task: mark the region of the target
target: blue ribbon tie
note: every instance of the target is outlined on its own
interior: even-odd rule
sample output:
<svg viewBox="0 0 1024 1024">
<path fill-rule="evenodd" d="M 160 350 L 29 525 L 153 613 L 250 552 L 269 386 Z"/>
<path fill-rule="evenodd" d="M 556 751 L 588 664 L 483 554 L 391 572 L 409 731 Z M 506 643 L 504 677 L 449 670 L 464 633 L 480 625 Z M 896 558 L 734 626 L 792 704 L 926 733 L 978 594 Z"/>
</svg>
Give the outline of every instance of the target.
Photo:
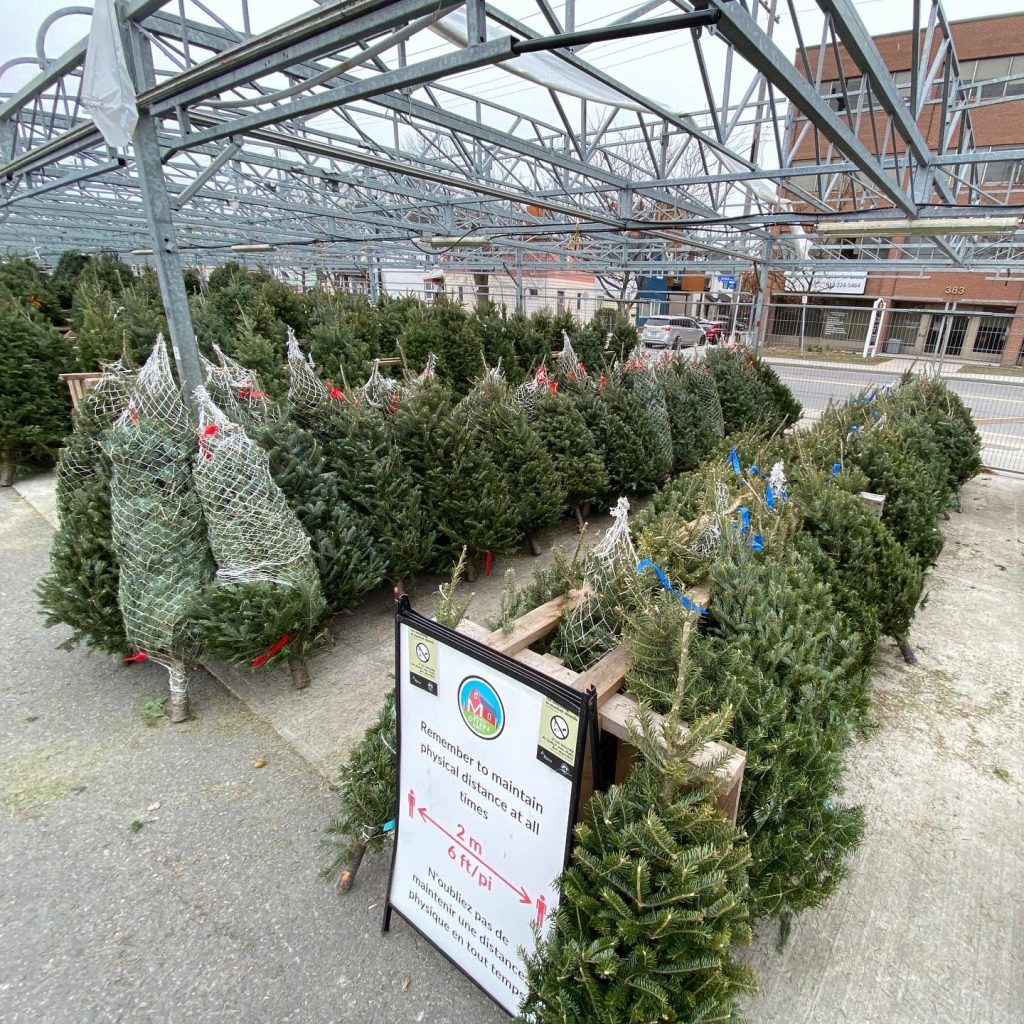
<svg viewBox="0 0 1024 1024">
<path fill-rule="evenodd" d="M 706 616 L 708 611 L 685 595 L 679 593 L 671 584 L 663 570 L 650 559 L 643 559 L 636 567 L 636 574 L 640 575 L 645 569 L 653 569 L 663 588 L 674 596 L 680 603 L 685 610 L 693 612 L 701 616 Z"/>
</svg>

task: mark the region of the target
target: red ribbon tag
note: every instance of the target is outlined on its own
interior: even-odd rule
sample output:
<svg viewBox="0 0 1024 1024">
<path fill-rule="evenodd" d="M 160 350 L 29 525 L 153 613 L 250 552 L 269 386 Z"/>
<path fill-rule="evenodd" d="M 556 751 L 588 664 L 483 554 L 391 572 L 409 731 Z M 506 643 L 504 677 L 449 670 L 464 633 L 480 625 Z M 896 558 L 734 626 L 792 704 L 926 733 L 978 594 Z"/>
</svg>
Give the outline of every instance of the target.
<svg viewBox="0 0 1024 1024">
<path fill-rule="evenodd" d="M 490 576 L 493 565 L 493 555 L 492 551 L 488 550 L 485 552 L 484 567 L 484 576 Z"/>
<path fill-rule="evenodd" d="M 396 411 L 398 406 L 399 396 L 397 391 L 394 391 L 389 399 L 388 408 L 389 413 L 394 414 Z"/>
<path fill-rule="evenodd" d="M 347 399 L 343 391 L 331 385 L 329 392 L 330 397 L 343 402 L 347 402 Z"/>
<path fill-rule="evenodd" d="M 148 659 L 149 656 L 147 652 L 141 651 L 133 655 L 124 657 L 123 661 L 127 664 L 128 663 L 140 662 Z"/>
<path fill-rule="evenodd" d="M 548 381 L 548 385 L 549 391 L 551 395 L 556 395 L 558 392 L 558 385 L 557 381 L 552 380 Z"/>
<path fill-rule="evenodd" d="M 264 653 L 251 661 L 251 666 L 257 668 L 263 665 L 283 649 L 290 641 L 290 637 L 286 634 L 277 641 Z"/>
<path fill-rule="evenodd" d="M 598 391 L 599 395 L 602 393 L 603 387 L 607 380 L 607 376 L 602 374 L 599 378 L 598 383 Z"/>
</svg>

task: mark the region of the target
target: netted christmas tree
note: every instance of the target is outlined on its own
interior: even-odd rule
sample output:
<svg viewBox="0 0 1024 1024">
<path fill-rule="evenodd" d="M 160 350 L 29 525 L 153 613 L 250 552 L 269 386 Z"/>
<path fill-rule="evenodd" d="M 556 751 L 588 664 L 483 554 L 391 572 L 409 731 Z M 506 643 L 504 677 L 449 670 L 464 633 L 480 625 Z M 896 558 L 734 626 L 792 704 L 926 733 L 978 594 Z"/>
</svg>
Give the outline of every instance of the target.
<svg viewBox="0 0 1024 1024">
<path fill-rule="evenodd" d="M 188 608 L 213 575 L 201 506 L 193 484 L 191 464 L 195 436 L 171 371 L 166 346 L 161 335 L 140 374 L 128 405 L 113 427 L 106 447 L 112 462 L 111 512 L 112 542 L 119 566 L 119 600 L 127 642 L 136 652 L 168 668 L 170 694 L 168 713 L 174 722 L 188 718 L 187 670 L 198 651 L 198 640 L 188 616 Z"/>
<path fill-rule="evenodd" d="M 110 506 L 112 464 L 104 448 L 111 426 L 126 408 L 136 377 L 119 362 L 107 366 L 100 381 L 87 394 L 75 417 L 75 428 L 59 455 L 56 476 L 56 499 L 60 522 L 50 552 L 50 571 L 40 582 L 37 592 L 48 627 L 62 623 L 72 628 L 72 635 L 61 647 L 70 648 L 80 643 L 100 650 L 123 655 L 128 651 L 118 597 L 119 567 L 113 545 Z"/>
<path fill-rule="evenodd" d="M 275 405 L 269 399 L 258 374 L 253 370 L 243 366 L 224 352 L 216 343 L 212 345 L 217 364 L 200 355 L 200 362 L 203 373 L 204 384 L 212 400 L 228 417 L 248 430 L 259 429 L 277 415 Z"/>
<path fill-rule="evenodd" d="M 621 378 L 627 389 L 631 390 L 642 406 L 654 428 L 655 454 L 659 465 L 664 466 L 666 476 L 671 472 L 674 462 L 674 448 L 670 417 L 666 403 L 665 394 L 659 377 L 648 363 L 646 353 L 638 346 L 623 366 Z"/>
<path fill-rule="evenodd" d="M 326 384 L 316 375 L 312 357 L 302 352 L 294 332 L 288 329 L 286 346 L 289 381 L 288 392 L 288 401 L 292 415 L 305 427 L 311 430 L 321 439 L 329 430 L 324 424 L 330 424 L 339 407 L 347 402 L 344 391 L 332 384 Z"/>
<path fill-rule="evenodd" d="M 380 370 L 380 361 L 375 358 L 369 378 L 359 391 L 363 403 L 387 415 L 393 415 L 396 411 L 403 392 L 402 386 L 395 380 L 382 374 Z M 428 362 L 433 357 L 428 355 Z"/>
<path fill-rule="evenodd" d="M 553 638 L 552 649 L 571 669 L 585 671 L 598 661 L 618 643 L 625 617 L 640 585 L 635 572 L 639 559 L 631 536 L 628 499 L 620 498 L 611 513 L 613 522 L 600 542 L 583 556 L 580 587 L 584 593 L 574 609 L 566 614 Z"/>
<path fill-rule="evenodd" d="M 769 433 L 780 431 L 799 417 L 801 409 L 787 388 L 769 367 L 763 366 L 758 358 L 743 350 L 715 348 L 706 351 L 703 362 L 714 378 L 727 431 L 731 433 L 758 427 Z"/>
<path fill-rule="evenodd" d="M 585 420 L 577 404 L 563 394 L 552 394 L 546 389 L 532 401 L 530 409 L 530 422 L 553 460 L 566 492 L 566 506 L 575 512 L 581 523 L 589 513 L 591 505 L 599 502 L 608 490 L 608 473 Z"/>
<path fill-rule="evenodd" d="M 321 585 L 328 610 L 333 614 L 351 607 L 383 582 L 386 566 L 374 540 L 370 521 L 341 498 L 335 475 L 326 471 L 322 450 L 314 435 L 290 420 L 281 420 L 266 428 L 258 439 L 267 453 L 271 475 L 310 538 L 311 551 L 319 572 Z"/>
<path fill-rule="evenodd" d="M 199 443 L 193 466 L 196 489 L 201 502 L 217 571 L 215 580 L 190 604 L 190 615 L 206 656 L 259 668 L 279 657 L 287 659 L 295 687 L 308 686 L 309 678 L 305 658 L 319 643 L 325 604 L 308 537 L 270 473 L 266 454 L 216 407 L 202 388 L 196 394 L 200 412 Z"/>
<path fill-rule="evenodd" d="M 733 959 L 733 945 L 749 941 L 747 874 L 749 855 L 741 833 L 712 805 L 717 764 L 701 760 L 702 747 L 720 735 L 729 712 L 702 718 L 683 731 L 682 697 L 692 674 L 685 654 L 663 682 L 677 693 L 661 723 L 643 706 L 632 738 L 641 758 L 627 781 L 593 797 L 585 822 L 577 827 L 572 862 L 559 881 L 561 900 L 549 932 L 527 964 L 528 996 L 522 1008 L 522 1019 L 545 1024 L 604 1024 L 740 1020 L 734 1003 L 741 994 L 755 990 L 753 971 Z"/>
<path fill-rule="evenodd" d="M 679 359 L 665 361 L 658 369 L 668 414 L 673 448 L 673 471 L 679 473 L 695 469 L 714 449 L 721 436 L 721 416 L 719 408 L 717 418 L 695 390 L 695 378 L 688 368 L 689 364 Z M 714 389 L 713 378 L 707 375 L 707 380 Z"/>
</svg>

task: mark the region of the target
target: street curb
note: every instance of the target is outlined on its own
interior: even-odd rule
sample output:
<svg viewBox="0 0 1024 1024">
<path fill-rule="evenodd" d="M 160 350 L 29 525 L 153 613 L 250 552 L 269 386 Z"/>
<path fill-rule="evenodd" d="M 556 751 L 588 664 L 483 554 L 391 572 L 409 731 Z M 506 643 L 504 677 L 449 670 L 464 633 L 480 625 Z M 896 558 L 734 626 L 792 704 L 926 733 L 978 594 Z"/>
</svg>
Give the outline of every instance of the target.
<svg viewBox="0 0 1024 1024">
<path fill-rule="evenodd" d="M 821 360 L 807 360 L 791 357 L 761 356 L 770 365 L 774 365 L 841 370 L 869 375 L 879 373 L 886 375 L 898 376 L 909 370 L 921 371 L 929 368 L 929 363 L 912 363 L 892 369 L 889 363 L 866 364 L 837 362 Z M 1024 386 L 1024 377 L 1017 378 L 1008 376 L 965 373 L 941 373 L 942 380 L 954 380 L 1015 386 Z"/>
</svg>

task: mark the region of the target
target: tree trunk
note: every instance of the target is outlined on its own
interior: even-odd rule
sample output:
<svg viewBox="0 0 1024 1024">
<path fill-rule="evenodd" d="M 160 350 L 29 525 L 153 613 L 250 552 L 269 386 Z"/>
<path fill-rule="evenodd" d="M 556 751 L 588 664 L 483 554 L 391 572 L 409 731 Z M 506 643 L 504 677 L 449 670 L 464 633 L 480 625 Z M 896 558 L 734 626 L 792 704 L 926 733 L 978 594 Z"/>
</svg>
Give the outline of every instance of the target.
<svg viewBox="0 0 1024 1024">
<path fill-rule="evenodd" d="M 7 454 L 0 455 L 0 487 L 7 487 L 12 486 L 14 482 L 15 469 L 14 460 Z"/>
<path fill-rule="evenodd" d="M 308 665 L 305 657 L 299 656 L 290 656 L 288 659 L 288 665 L 291 676 L 293 689 L 303 689 L 309 686 L 310 682 L 310 677 L 308 669 Z"/>
<path fill-rule="evenodd" d="M 580 508 L 580 514 L 584 520 L 588 520 L 591 514 L 592 510 L 591 503 L 586 501 Z"/>
<path fill-rule="evenodd" d="M 166 713 L 172 723 L 181 723 L 187 721 L 190 717 L 189 699 L 187 690 L 188 684 L 188 677 L 184 666 L 179 664 L 173 664 L 168 667 L 170 695 L 166 705 Z"/>
<path fill-rule="evenodd" d="M 574 509 L 574 514 L 580 533 L 584 530 L 586 525 L 586 521 L 583 514 L 581 506 L 577 505 Z"/>
<path fill-rule="evenodd" d="M 466 581 L 472 583 L 477 581 L 478 571 L 474 560 L 467 558 L 464 571 Z"/>
<path fill-rule="evenodd" d="M 530 551 L 533 556 L 537 556 L 541 555 L 543 550 L 535 536 L 531 534 L 527 539 Z"/>
<path fill-rule="evenodd" d="M 350 860 L 342 872 L 338 882 L 338 886 L 341 892 L 348 892 L 354 883 L 355 878 L 366 850 L 368 843 L 364 841 L 360 841 L 355 846 Z"/>
<path fill-rule="evenodd" d="M 901 653 L 906 663 L 912 665 L 916 665 L 918 661 L 915 653 L 906 639 L 898 641 Z"/>
</svg>

